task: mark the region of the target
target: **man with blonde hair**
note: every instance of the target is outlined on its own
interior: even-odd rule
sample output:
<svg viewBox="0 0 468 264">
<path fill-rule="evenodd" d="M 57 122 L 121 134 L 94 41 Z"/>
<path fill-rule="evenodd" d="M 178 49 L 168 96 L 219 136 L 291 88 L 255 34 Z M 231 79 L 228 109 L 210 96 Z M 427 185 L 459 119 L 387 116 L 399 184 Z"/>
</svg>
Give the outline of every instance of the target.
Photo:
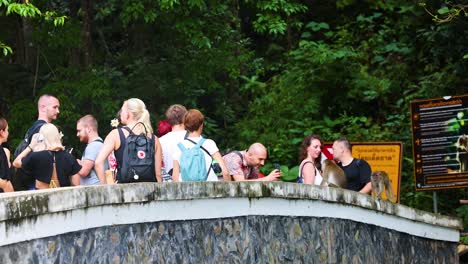
<svg viewBox="0 0 468 264">
<path fill-rule="evenodd" d="M 255 143 L 250 146 L 248 150 L 242 151 L 233 151 L 223 156 L 223 158 L 229 171 L 229 173 L 234 181 L 277 181 L 281 175 L 281 170 L 275 169 L 267 176 L 259 179 L 259 168 L 264 165 L 267 158 L 267 149 L 263 144 L 259 143 Z"/>
<path fill-rule="evenodd" d="M 74 177 L 74 179 L 80 179 L 80 181 L 73 184 L 76 185 L 97 185 L 101 182 L 105 182 L 105 179 L 99 179 L 97 175 L 94 167 L 96 158 L 103 144 L 103 139 L 99 136 L 98 131 L 98 123 L 94 116 L 90 115 L 85 115 L 78 120 L 76 126 L 77 136 L 81 142 L 88 143 L 83 154 L 82 159 L 78 161 L 82 167 L 80 171 L 76 174 L 80 177 Z M 108 169 L 107 159 L 106 161 L 105 168 Z"/>
</svg>

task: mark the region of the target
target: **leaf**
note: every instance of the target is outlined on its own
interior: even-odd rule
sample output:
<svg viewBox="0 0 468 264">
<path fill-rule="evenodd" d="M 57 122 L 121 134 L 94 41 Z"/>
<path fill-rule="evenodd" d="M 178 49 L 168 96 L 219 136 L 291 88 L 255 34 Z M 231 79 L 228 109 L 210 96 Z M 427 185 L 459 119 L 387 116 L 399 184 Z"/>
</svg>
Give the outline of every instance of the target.
<svg viewBox="0 0 468 264">
<path fill-rule="evenodd" d="M 318 22 L 312 21 L 306 25 L 306 28 L 308 28 L 315 32 L 319 31 L 323 29 L 329 29 L 329 24 L 324 22 L 316 23 Z"/>
<path fill-rule="evenodd" d="M 448 7 L 445 7 L 438 9 L 437 12 L 442 15 L 446 14 L 450 12 L 450 9 Z"/>
<path fill-rule="evenodd" d="M 309 38 L 313 35 L 309 32 L 304 32 L 301 34 L 301 38 Z"/>
<path fill-rule="evenodd" d="M 468 59 L 468 54 L 465 54 L 463 57 L 463 59 Z"/>
<path fill-rule="evenodd" d="M 319 22 L 319 27 L 322 29 L 329 29 L 330 28 L 328 23 L 322 22 L 320 24 Z"/>
<path fill-rule="evenodd" d="M 291 140 L 291 144 L 294 145 L 296 145 L 302 142 L 303 140 L 303 138 L 295 138 Z"/>
</svg>

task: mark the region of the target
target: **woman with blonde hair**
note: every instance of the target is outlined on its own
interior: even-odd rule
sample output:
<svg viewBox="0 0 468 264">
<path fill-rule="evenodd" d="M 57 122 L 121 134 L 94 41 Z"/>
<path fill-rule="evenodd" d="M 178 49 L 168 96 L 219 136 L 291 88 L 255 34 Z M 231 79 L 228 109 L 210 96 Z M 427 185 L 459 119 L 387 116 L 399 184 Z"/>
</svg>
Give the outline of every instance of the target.
<svg viewBox="0 0 468 264">
<path fill-rule="evenodd" d="M 10 181 L 10 166 L 11 168 L 10 159 L 10 152 L 7 148 L 3 148 L 2 145 L 4 143 L 8 140 L 9 133 L 9 129 L 8 124 L 5 118 L 0 117 L 0 192 L 10 192 L 14 191 L 13 187 Z"/>
<path fill-rule="evenodd" d="M 95 169 L 101 184 L 105 184 L 106 180 L 104 163 L 113 150 L 115 155 L 117 163 L 117 174 L 121 173 L 125 148 L 127 139 L 131 133 L 137 135 L 144 133 L 149 140 L 154 139 L 154 163 L 155 177 L 154 181 L 162 182 L 161 171 L 162 153 L 159 139 L 153 134 L 153 130 L 150 121 L 150 115 L 143 101 L 137 98 L 132 98 L 124 101 L 120 111 L 120 121 L 123 126 L 113 130 L 106 136 L 104 143 L 95 161 Z M 135 175 L 135 181 L 142 181 L 138 177 L 138 175 Z M 146 154 L 142 153 L 142 158 Z"/>
<path fill-rule="evenodd" d="M 16 168 L 21 168 L 29 173 L 34 177 L 36 189 L 43 189 L 68 186 L 72 186 L 72 182 L 77 183 L 76 179 L 72 179 L 72 176 L 79 172 L 81 167 L 74 157 L 70 153 L 66 152 L 61 140 L 63 136 L 55 125 L 49 123 L 42 126 L 37 134 L 34 134 L 28 147 L 20 153 L 13 163 Z"/>
</svg>

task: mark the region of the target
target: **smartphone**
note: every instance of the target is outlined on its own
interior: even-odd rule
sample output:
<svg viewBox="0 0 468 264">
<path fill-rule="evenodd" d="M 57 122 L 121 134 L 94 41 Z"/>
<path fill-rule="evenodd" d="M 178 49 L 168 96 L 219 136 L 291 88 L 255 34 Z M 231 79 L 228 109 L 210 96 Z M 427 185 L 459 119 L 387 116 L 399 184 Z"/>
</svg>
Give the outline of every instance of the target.
<svg viewBox="0 0 468 264">
<path fill-rule="evenodd" d="M 44 135 L 42 134 L 38 134 L 37 138 L 37 142 L 39 143 L 44 141 Z"/>
<path fill-rule="evenodd" d="M 282 170 L 280 168 L 280 164 L 278 163 L 273 163 L 273 167 L 278 170 Z"/>
</svg>

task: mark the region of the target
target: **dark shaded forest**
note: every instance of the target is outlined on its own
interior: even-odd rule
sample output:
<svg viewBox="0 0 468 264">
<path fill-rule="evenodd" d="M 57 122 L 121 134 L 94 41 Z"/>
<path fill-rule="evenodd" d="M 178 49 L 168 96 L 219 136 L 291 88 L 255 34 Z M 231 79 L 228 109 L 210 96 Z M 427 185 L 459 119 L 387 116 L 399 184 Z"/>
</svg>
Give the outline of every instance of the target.
<svg viewBox="0 0 468 264">
<path fill-rule="evenodd" d="M 36 101 L 39 95 L 49 93 L 57 96 L 61 101 L 60 116 L 54 123 L 64 130 L 64 144 L 83 150 L 75 135 L 75 123 L 82 115 L 91 113 L 98 118 L 102 136 L 111 129 L 110 122 L 126 98 L 135 97 L 143 99 L 151 113 L 153 126 L 163 119 L 166 108 L 176 102 L 200 110 L 206 115 L 205 134 L 216 141 L 221 149 L 243 149 L 253 142 L 260 141 L 269 148 L 269 161 L 292 166 L 298 165 L 298 147 L 305 135 L 315 132 L 328 142 L 345 135 L 352 141 L 403 141 L 404 151 L 401 185 L 401 203 L 432 212 L 432 192 L 414 192 L 414 183 L 409 104 L 411 100 L 466 94 L 468 90 L 468 22 L 465 10 L 466 6 L 462 1 L 350 0 L 310 0 L 306 1 L 286 0 L 257 1 L 241 0 L 216 1 L 210 0 L 145 0 L 17 1 L 1 0 L 0 5 L 0 49 L 3 53 L 0 58 L 0 112 L 8 119 L 10 127 L 9 145 L 13 149 L 37 117 Z M 459 206 L 459 200 L 468 196 L 464 190 L 439 191 L 439 209 L 441 213 L 463 217 L 468 224 L 468 208 Z"/>
</svg>

